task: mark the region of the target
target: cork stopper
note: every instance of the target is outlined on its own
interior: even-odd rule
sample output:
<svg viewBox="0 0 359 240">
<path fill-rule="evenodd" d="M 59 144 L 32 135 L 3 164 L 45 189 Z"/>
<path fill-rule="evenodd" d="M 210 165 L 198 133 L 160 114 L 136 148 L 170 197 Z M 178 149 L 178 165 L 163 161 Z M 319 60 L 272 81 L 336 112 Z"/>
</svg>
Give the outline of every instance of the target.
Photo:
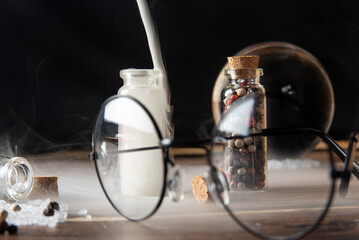
<svg viewBox="0 0 359 240">
<path fill-rule="evenodd" d="M 247 56 L 238 56 L 228 57 L 227 60 L 228 58 L 229 67 L 232 69 L 244 69 L 242 68 L 249 69 L 254 69 L 258 68 L 259 56 L 257 55 L 251 55 Z"/>
<path fill-rule="evenodd" d="M 58 180 L 58 177 L 54 176 L 35 176 L 34 179 L 34 184 L 32 190 L 27 198 L 32 199 L 42 199 L 53 198 L 57 199 L 59 196 L 57 180 Z"/>
<path fill-rule="evenodd" d="M 231 69 L 248 68 L 258 68 L 259 56 L 257 55 L 252 55 L 250 56 L 240 56 L 228 57 L 228 59 L 227 57 L 229 66 Z"/>
<path fill-rule="evenodd" d="M 261 69 L 258 69 L 259 57 L 258 55 L 249 55 L 247 56 L 238 56 L 228 57 L 228 63 L 230 68 L 226 70 L 226 74 L 230 75 L 230 78 L 235 79 L 252 79 L 262 75 L 262 73 Z"/>
</svg>

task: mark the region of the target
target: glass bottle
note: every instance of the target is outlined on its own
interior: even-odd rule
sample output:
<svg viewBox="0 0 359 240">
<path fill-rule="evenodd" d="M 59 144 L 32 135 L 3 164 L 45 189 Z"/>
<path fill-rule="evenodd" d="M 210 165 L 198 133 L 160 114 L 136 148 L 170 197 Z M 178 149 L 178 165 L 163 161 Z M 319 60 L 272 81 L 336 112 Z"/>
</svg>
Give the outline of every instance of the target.
<svg viewBox="0 0 359 240">
<path fill-rule="evenodd" d="M 125 195 L 138 196 L 157 196 L 162 189 L 163 183 L 163 159 L 161 151 L 142 151 L 135 154 L 118 155 L 119 166 L 121 178 L 121 187 L 122 191 Z M 168 133 L 168 125 L 163 97 L 163 91 L 159 85 L 160 71 L 151 69 L 126 69 L 120 71 L 120 75 L 125 84 L 118 90 L 118 95 L 125 95 L 133 97 L 143 104 L 151 114 L 157 123 L 162 135 L 166 138 L 170 137 Z M 148 147 L 149 142 L 152 147 L 155 143 L 153 139 L 153 135 L 145 131 L 141 132 L 137 130 L 129 128 L 119 127 L 118 135 L 122 137 L 118 141 L 119 149 Z M 134 119 L 137 123 L 143 121 L 138 125 L 148 126 L 148 119 Z M 131 139 L 137 139 L 133 142 Z"/>
<path fill-rule="evenodd" d="M 25 158 L 19 157 L 15 157 L 11 158 L 7 156 L 1 156 L 0 165 L 0 199 L 12 199 L 17 201 L 26 199 L 28 195 L 31 191 L 33 186 L 34 179 L 33 170 L 29 162 Z"/>
<path fill-rule="evenodd" d="M 221 95 L 222 101 L 222 110 L 224 115 L 236 101 L 250 97 L 254 98 L 254 104 L 249 106 L 250 116 L 236 116 L 243 119 L 243 124 L 249 128 L 249 133 L 255 133 L 259 132 L 266 127 L 266 104 L 265 89 L 260 83 L 260 78 L 263 74 L 263 69 L 257 68 L 259 56 L 237 56 L 228 58 L 230 68 L 225 70 L 225 74 L 228 79 L 228 83 L 222 91 Z M 231 190 L 264 190 L 267 186 L 267 147 L 266 138 L 260 137 L 256 137 L 245 136 L 228 140 L 227 148 L 225 150 L 225 165 L 227 179 Z M 226 133 L 228 137 L 234 137 L 238 135 L 235 131 Z"/>
</svg>

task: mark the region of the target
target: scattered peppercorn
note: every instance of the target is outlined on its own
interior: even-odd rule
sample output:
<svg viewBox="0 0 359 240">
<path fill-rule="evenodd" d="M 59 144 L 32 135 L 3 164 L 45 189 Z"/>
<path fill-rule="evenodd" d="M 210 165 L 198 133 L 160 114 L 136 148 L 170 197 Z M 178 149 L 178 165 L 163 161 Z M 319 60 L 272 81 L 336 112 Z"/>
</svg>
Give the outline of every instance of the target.
<svg viewBox="0 0 359 240">
<path fill-rule="evenodd" d="M 49 208 L 44 209 L 43 214 L 45 216 L 54 216 L 54 210 L 55 209 L 51 208 L 47 207 Z"/>
<path fill-rule="evenodd" d="M 4 234 L 7 229 L 8 231 L 8 225 L 6 221 L 2 221 L 0 224 L 0 234 Z"/>
<path fill-rule="evenodd" d="M 10 235 L 17 234 L 18 228 L 16 225 L 12 225 L 8 226 L 8 229 L 7 229 Z"/>
<path fill-rule="evenodd" d="M 51 201 L 48 205 L 48 208 L 50 205 L 51 208 L 58 211 L 60 208 L 59 204 L 55 201 Z"/>
<path fill-rule="evenodd" d="M 15 212 L 16 212 L 21 210 L 21 208 L 19 204 L 15 203 L 13 205 L 12 203 L 11 210 Z"/>
<path fill-rule="evenodd" d="M 5 221 L 6 217 L 7 219 L 8 213 L 5 209 L 4 209 L 0 209 L 0 223 L 4 221 Z"/>
</svg>

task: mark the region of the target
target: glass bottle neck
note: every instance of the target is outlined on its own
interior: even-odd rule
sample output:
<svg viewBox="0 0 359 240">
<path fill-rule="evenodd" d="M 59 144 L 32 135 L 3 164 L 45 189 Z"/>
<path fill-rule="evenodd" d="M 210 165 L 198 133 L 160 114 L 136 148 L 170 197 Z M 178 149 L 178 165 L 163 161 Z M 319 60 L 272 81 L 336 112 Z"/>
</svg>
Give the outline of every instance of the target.
<svg viewBox="0 0 359 240">
<path fill-rule="evenodd" d="M 225 69 L 224 72 L 227 77 L 228 75 L 229 83 L 232 84 L 242 84 L 240 85 L 247 84 L 252 84 L 250 85 L 256 84 L 260 84 L 260 78 L 263 74 L 263 69 L 259 68 L 255 69 L 249 69 L 243 68 L 245 69 Z"/>
<path fill-rule="evenodd" d="M 129 87 L 148 87 L 157 86 L 158 84 L 158 80 L 155 78 L 143 78 L 135 77 L 131 77 L 129 78 L 124 78 L 124 86 Z"/>
<path fill-rule="evenodd" d="M 146 87 L 153 87 L 158 85 L 159 70 L 145 69 L 126 69 L 121 71 L 120 70 L 120 75 L 124 82 L 124 86 L 129 87 L 141 88 Z"/>
<path fill-rule="evenodd" d="M 233 85 L 239 84 L 244 85 L 249 85 L 260 84 L 260 77 L 258 76 L 259 77 L 248 79 L 241 79 L 231 78 L 229 77 L 228 79 L 230 84 Z"/>
</svg>

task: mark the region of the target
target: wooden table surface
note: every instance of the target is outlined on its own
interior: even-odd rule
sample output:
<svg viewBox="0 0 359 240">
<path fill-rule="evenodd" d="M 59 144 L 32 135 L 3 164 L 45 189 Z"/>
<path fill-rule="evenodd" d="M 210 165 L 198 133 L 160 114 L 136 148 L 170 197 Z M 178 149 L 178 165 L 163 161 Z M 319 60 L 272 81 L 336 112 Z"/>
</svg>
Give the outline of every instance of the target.
<svg viewBox="0 0 359 240">
<path fill-rule="evenodd" d="M 207 167 L 203 158 L 181 158 L 177 160 L 185 169 L 187 173 L 186 180 L 186 198 L 180 202 L 173 202 L 166 198 L 157 213 L 149 219 L 141 222 L 131 222 L 118 215 L 112 208 L 105 197 L 98 182 L 93 163 L 87 159 L 88 152 L 62 152 L 28 157 L 33 165 L 36 175 L 54 175 L 59 177 L 59 181 L 60 203 L 66 203 L 69 207 L 69 215 L 65 223 L 60 223 L 54 228 L 44 227 L 35 225 L 29 226 L 19 226 L 17 235 L 5 235 L 1 238 L 30 239 L 166 239 L 257 239 L 239 226 L 231 219 L 225 210 L 211 201 L 204 204 L 198 203 L 192 194 L 190 184 L 193 177 L 202 173 Z M 327 216 L 319 228 L 304 239 L 359 239 L 359 198 L 357 181 L 353 178 L 352 184 L 349 189 L 350 204 L 334 204 Z M 89 212 L 87 218 L 76 213 L 83 208 Z M 296 214 L 289 214 L 288 218 L 291 222 L 296 222 Z"/>
</svg>

